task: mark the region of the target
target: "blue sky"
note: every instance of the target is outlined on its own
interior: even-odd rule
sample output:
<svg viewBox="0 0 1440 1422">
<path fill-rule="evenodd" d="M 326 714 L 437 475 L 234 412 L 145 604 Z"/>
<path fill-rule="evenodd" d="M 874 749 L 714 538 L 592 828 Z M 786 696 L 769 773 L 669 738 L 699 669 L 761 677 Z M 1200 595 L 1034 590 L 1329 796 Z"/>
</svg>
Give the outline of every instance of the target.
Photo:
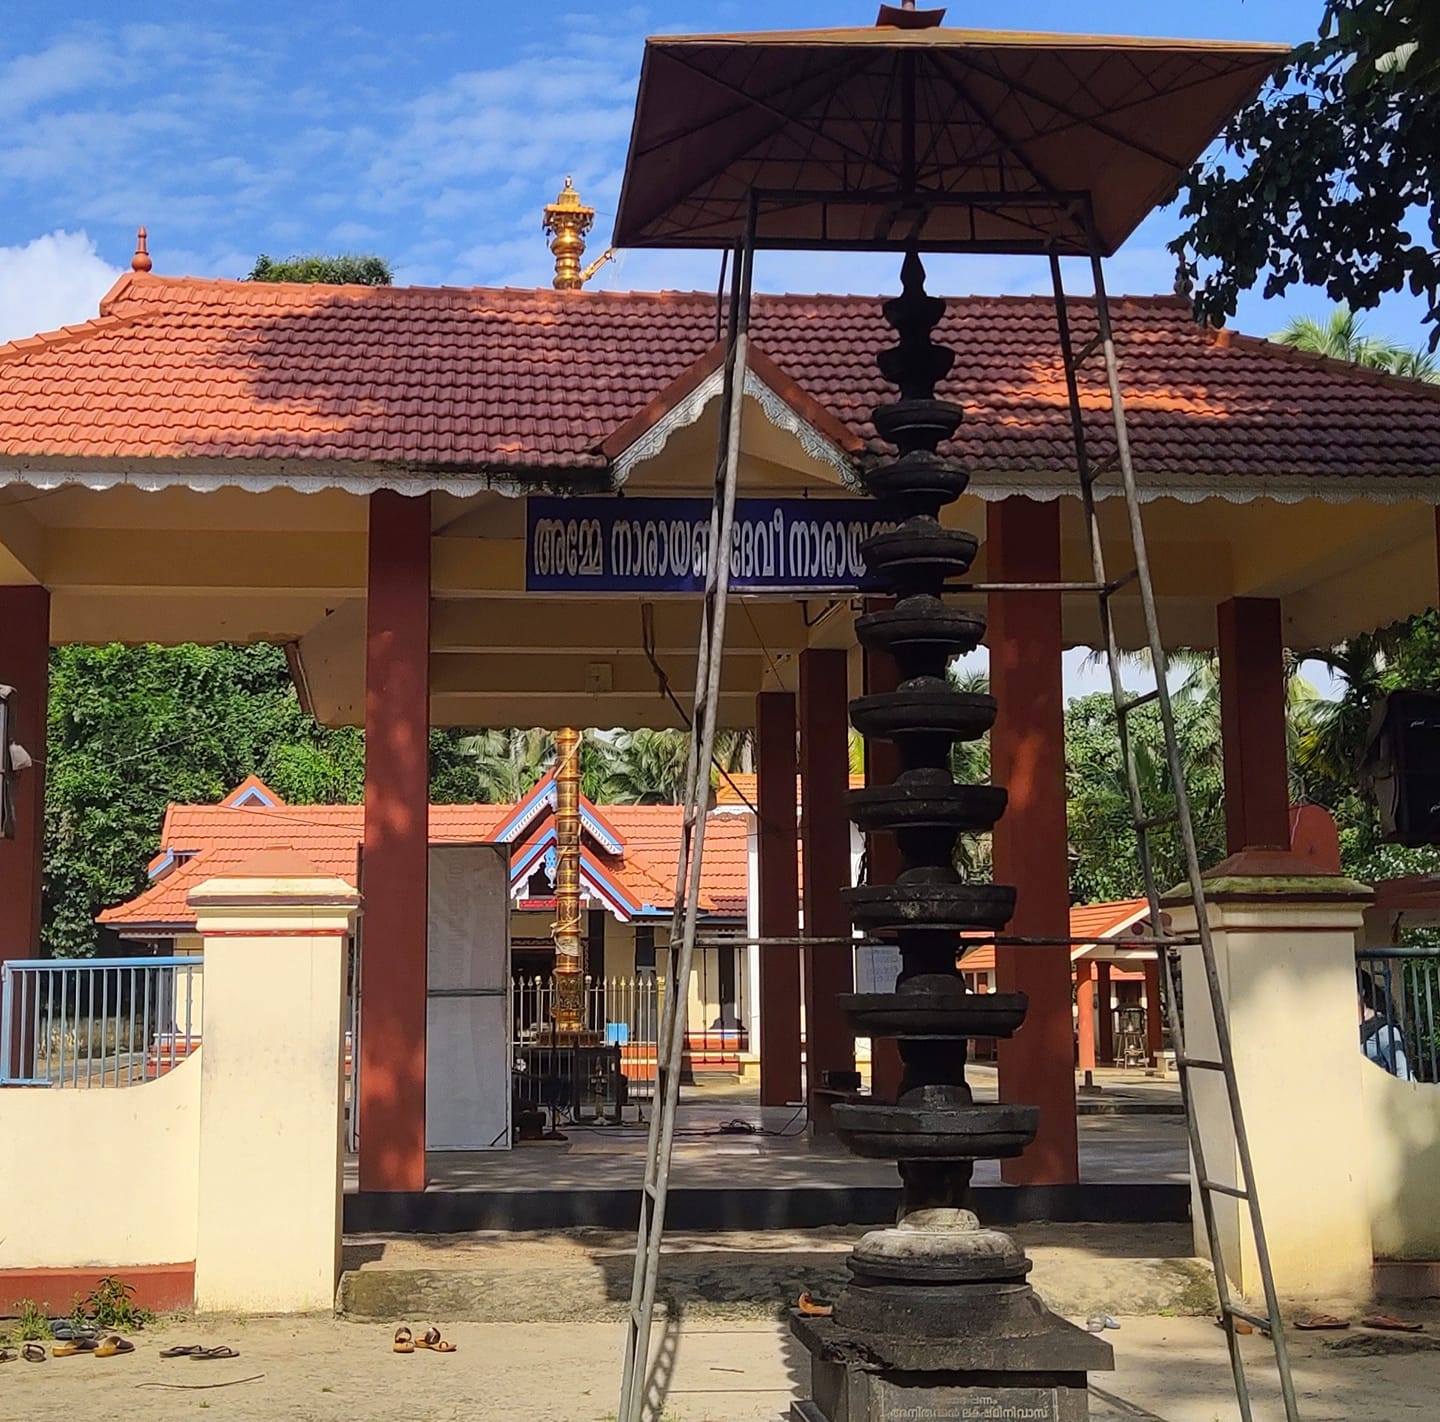
<svg viewBox="0 0 1440 1422">
<path fill-rule="evenodd" d="M 157 272 L 242 276 L 258 251 L 369 249 L 391 257 L 403 282 L 533 284 L 549 277 L 538 214 L 568 172 L 600 213 L 598 239 L 609 229 L 622 169 L 642 40 L 645 33 L 871 22 L 875 0 L 664 0 L 608 6 L 532 0 L 528 4 L 360 3 L 267 7 L 200 0 L 188 6 L 70 0 L 12 5 L 0 39 L 0 172 L 0 339 L 90 314 L 109 280 L 128 262 L 137 223 L 148 225 Z M 1218 0 L 1183 8 L 1121 0 L 1078 5 L 1045 0 L 956 0 L 950 19 L 972 25 L 1195 35 L 1296 41 L 1314 33 L 1321 0 Z M 895 284 L 889 257 L 770 255 L 761 260 L 756 280 L 771 288 L 883 290 Z M 708 254 L 630 253 L 604 270 L 597 285 L 712 287 L 716 263 Z M 1163 249 L 1175 222 L 1165 212 L 1151 219 L 1112 264 L 1112 291 L 1165 291 L 1173 282 L 1173 261 Z M 1035 262 L 950 258 L 935 261 L 933 286 L 949 292 L 1030 290 L 1046 279 Z M 1240 313 L 1243 328 L 1269 334 L 1294 310 L 1322 310 L 1320 294 L 1303 294 L 1280 305 L 1250 298 Z M 1376 331 L 1419 341 L 1418 307 L 1401 297 L 1371 319 Z"/>
<path fill-rule="evenodd" d="M 0 49 L 0 341 L 85 318 L 129 260 L 137 224 L 147 224 L 157 273 L 242 276 L 258 252 L 364 250 L 388 256 L 402 282 L 531 285 L 548 281 L 551 263 L 540 232 L 540 211 L 569 173 L 600 213 L 592 256 L 602 250 L 618 192 L 644 35 L 872 22 L 876 0 L 656 0 L 632 5 L 530 0 L 524 5 L 423 0 L 261 7 L 222 0 L 160 5 L 144 0 L 66 0 L 43 6 L 33 0 L 9 6 Z M 1183 8 L 1146 1 L 954 0 L 951 22 L 979 26 L 1298 41 L 1314 34 L 1322 0 L 1213 0 Z M 770 289 L 880 291 L 895 288 L 893 257 L 763 255 L 756 283 Z M 713 288 L 717 261 L 707 254 L 630 253 L 603 269 L 596 286 Z M 1169 291 L 1175 268 L 1164 246 L 1177 225 L 1164 211 L 1151 217 L 1109 267 L 1112 292 Z M 1037 291 L 1048 281 L 1038 262 L 954 257 L 932 261 L 932 289 L 956 293 Z M 1237 324 L 1258 334 L 1271 334 L 1292 314 L 1324 311 L 1321 293 L 1297 293 L 1281 303 L 1246 298 Z M 1418 303 L 1398 296 L 1370 318 L 1372 331 L 1417 344 L 1423 340 Z M 1075 666 L 1070 679 L 1075 690 L 1100 680 Z"/>
</svg>

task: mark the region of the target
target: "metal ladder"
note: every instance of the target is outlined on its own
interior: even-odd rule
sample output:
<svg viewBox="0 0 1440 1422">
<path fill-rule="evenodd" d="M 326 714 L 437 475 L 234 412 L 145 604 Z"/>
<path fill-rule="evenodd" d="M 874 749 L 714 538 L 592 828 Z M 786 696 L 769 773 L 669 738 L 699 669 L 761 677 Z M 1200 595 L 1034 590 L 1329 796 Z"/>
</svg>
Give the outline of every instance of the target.
<svg viewBox="0 0 1440 1422">
<path fill-rule="evenodd" d="M 1050 263 L 1083 511 L 1131 811 L 1152 925 L 1164 968 L 1166 1013 L 1177 1064 L 1194 1167 L 1242 1422 L 1252 1422 L 1251 1398 L 1236 1325 L 1242 1321 L 1269 1335 L 1287 1422 L 1300 1418 L 1276 1294 L 1238 1086 L 1181 757 L 1129 442 L 1117 356 L 1100 256 L 1090 257 L 1095 289 L 1096 333 L 1077 353 L 1073 344 L 1059 257 L 1051 255 Z M 1264 1316 L 1246 1311 L 1231 1297 L 1215 1215 L 1215 1195 L 1238 1199 L 1247 1205 L 1266 1308 Z M 1235 1186 L 1212 1179 L 1193 1101 L 1192 1071 L 1214 1072 L 1222 1077 L 1242 1184 Z M 1177 826 L 1183 846 L 1188 892 L 1196 923 L 1194 934 L 1181 937 L 1163 934 L 1159 886 L 1155 878 L 1150 839 L 1155 829 Z M 1153 812 L 1143 801 L 1128 717 L 1151 702 L 1158 705 L 1175 803 L 1173 811 Z M 1217 1047 L 1215 1060 L 1187 1056 L 1175 971 L 1181 942 L 1199 946 Z M 1122 684 L 1112 602 L 1117 592 L 1133 583 L 1137 586 L 1155 683 L 1151 690 L 1131 695 Z M 1134 560 L 1134 569 L 1116 580 L 1107 574 L 1096 507 L 1095 484 L 1113 471 L 1120 475 Z M 1103 358 L 1113 421 L 1115 447 L 1103 461 L 1091 466 L 1077 380 L 1081 366 L 1097 353 Z"/>
<path fill-rule="evenodd" d="M 641 1422 L 648 1388 L 648 1365 L 686 1027 L 686 1004 L 693 963 L 710 779 L 722 669 L 730 567 L 729 556 L 738 471 L 743 397 L 747 366 L 748 324 L 753 242 L 750 230 L 737 248 L 731 282 L 728 330 L 710 532 L 710 550 L 700 629 L 680 850 L 671 933 L 672 967 L 657 1046 L 658 1101 L 650 1119 L 624 1355 L 618 1422 Z"/>
</svg>

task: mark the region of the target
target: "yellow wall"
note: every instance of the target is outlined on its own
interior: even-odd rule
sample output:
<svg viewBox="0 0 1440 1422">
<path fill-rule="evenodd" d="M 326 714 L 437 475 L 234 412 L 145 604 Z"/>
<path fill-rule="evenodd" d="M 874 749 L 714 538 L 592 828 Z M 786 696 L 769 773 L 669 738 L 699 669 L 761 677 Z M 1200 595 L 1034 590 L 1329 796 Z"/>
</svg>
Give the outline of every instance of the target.
<svg viewBox="0 0 1440 1422">
<path fill-rule="evenodd" d="M 1375 1257 L 1382 1259 L 1440 1259 L 1440 1085 L 1400 1081 L 1361 1054 L 1360 1069 L 1367 1135 L 1358 1143 L 1369 1166 L 1369 1204 Z"/>
<path fill-rule="evenodd" d="M 197 1257 L 197 1161 L 200 1139 L 202 1052 L 197 1051 L 155 1082 L 119 1089 L 6 1088 L 0 1099 L 0 1268 L 115 1267 L 186 1263 Z"/>
<path fill-rule="evenodd" d="M 196 1309 L 245 1313 L 331 1310 L 338 1278 L 341 1229 L 342 1090 L 346 947 L 358 899 L 338 878 L 211 879 L 190 894 L 204 942 L 210 1011 L 204 1027 L 208 1069 L 203 1076 L 196 1270 Z"/>
</svg>

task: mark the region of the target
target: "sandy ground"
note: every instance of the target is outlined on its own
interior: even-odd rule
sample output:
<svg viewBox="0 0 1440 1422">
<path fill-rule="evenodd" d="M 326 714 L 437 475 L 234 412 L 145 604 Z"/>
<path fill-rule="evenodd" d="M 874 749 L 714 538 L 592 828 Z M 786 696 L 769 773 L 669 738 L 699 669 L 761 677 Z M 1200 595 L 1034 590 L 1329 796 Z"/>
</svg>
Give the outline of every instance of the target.
<svg viewBox="0 0 1440 1422">
<path fill-rule="evenodd" d="M 311 1318 L 231 1320 L 180 1321 L 138 1335 L 135 1355 L 109 1360 L 80 1357 L 0 1367 L 0 1417 L 48 1422 L 91 1416 L 128 1422 L 138 1419 L 204 1419 L 208 1422 L 485 1422 L 601 1422 L 615 1415 L 621 1333 L 613 1324 L 458 1324 L 446 1330 L 459 1347 L 455 1355 L 392 1354 L 390 1326 Z M 804 1359 L 779 1325 L 764 1322 L 723 1324 L 657 1326 L 655 1379 L 663 1422 L 779 1422 L 802 1383 Z M 1237 1416 L 1221 1334 L 1208 1320 L 1126 1317 L 1108 1337 L 1116 1349 L 1117 1371 L 1097 1378 L 1091 1414 L 1099 1422 L 1226 1422 Z M 1305 1422 L 1350 1422 L 1354 1419 L 1434 1419 L 1440 1355 L 1412 1342 L 1404 1355 L 1367 1356 L 1369 1348 L 1407 1345 L 1351 1331 L 1337 1351 L 1318 1335 L 1296 1335 L 1293 1348 Z M 188 1341 L 229 1343 L 242 1353 L 235 1361 L 206 1363 L 158 1358 L 161 1347 Z M 1261 1386 L 1269 1359 L 1269 1346 L 1259 1337 L 1244 1340 L 1256 1382 L 1256 1422 L 1281 1416 Z M 1440 1343 L 1440 1327 L 1432 1318 L 1428 1330 Z"/>
</svg>

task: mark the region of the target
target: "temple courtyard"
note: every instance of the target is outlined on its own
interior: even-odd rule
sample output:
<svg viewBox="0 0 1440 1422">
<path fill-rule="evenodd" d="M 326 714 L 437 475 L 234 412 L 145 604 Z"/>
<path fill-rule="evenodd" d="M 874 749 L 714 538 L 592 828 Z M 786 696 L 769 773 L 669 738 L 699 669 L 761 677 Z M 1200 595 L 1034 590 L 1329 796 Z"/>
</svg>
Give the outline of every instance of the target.
<svg viewBox="0 0 1440 1422">
<path fill-rule="evenodd" d="M 109 1360 L 82 1358 L 6 1366 L 0 1378 L 7 1414 L 44 1422 L 102 1413 L 115 1422 L 202 1417 L 211 1422 L 342 1422 L 360 1416 L 375 1422 L 503 1417 L 515 1422 L 604 1422 L 615 1417 L 614 1365 L 622 1326 L 613 1320 L 446 1325 L 458 1351 L 452 1356 L 390 1352 L 392 1325 L 322 1318 L 171 1320 L 139 1337 L 135 1355 Z M 662 1323 L 654 1384 L 663 1398 L 656 1414 L 666 1422 L 779 1422 L 802 1387 L 805 1357 L 779 1321 L 716 1319 L 697 1314 Z M 1215 1328 L 1207 1317 L 1122 1316 L 1108 1337 L 1115 1349 L 1116 1369 L 1091 1388 L 1093 1422 L 1209 1422 L 1233 1415 L 1233 1384 Z M 1351 1330 L 1340 1334 L 1294 1335 L 1291 1355 L 1307 1422 L 1434 1417 L 1435 1342 Z M 159 1359 L 160 1348 L 192 1341 L 229 1344 L 241 1353 L 237 1360 L 203 1364 Z M 1254 1337 L 1242 1341 L 1258 1372 L 1266 1342 Z"/>
<path fill-rule="evenodd" d="M 877 1223 L 892 1217 L 897 1186 L 889 1164 L 852 1157 L 833 1138 L 807 1131 L 800 1106 L 761 1107 L 756 1090 L 723 1077 L 702 1077 L 682 1091 L 671 1177 L 671 1212 L 689 1227 L 729 1230 L 760 1227 L 792 1228 L 846 1221 Z M 622 1124 L 566 1124 L 556 1139 L 517 1143 L 511 1151 L 436 1151 L 427 1156 L 429 1220 L 393 1217 L 385 1194 L 359 1196 L 357 1158 L 346 1159 L 346 1227 L 503 1228 L 597 1224 L 633 1227 L 644 1163 L 649 1103 L 641 1120 L 631 1110 Z M 1080 1182 L 1048 1202 L 1051 1218 L 1184 1220 L 1189 1209 L 1186 1135 L 1178 1079 L 1114 1067 L 1093 1073 L 1097 1088 L 1078 1096 Z M 974 1183 L 986 1192 L 988 1210 L 1005 1209 L 998 1161 L 977 1162 Z M 977 1101 L 998 1099 L 994 1065 L 975 1064 L 970 1072 Z M 407 1199 L 405 1210 L 424 1208 Z"/>
</svg>

